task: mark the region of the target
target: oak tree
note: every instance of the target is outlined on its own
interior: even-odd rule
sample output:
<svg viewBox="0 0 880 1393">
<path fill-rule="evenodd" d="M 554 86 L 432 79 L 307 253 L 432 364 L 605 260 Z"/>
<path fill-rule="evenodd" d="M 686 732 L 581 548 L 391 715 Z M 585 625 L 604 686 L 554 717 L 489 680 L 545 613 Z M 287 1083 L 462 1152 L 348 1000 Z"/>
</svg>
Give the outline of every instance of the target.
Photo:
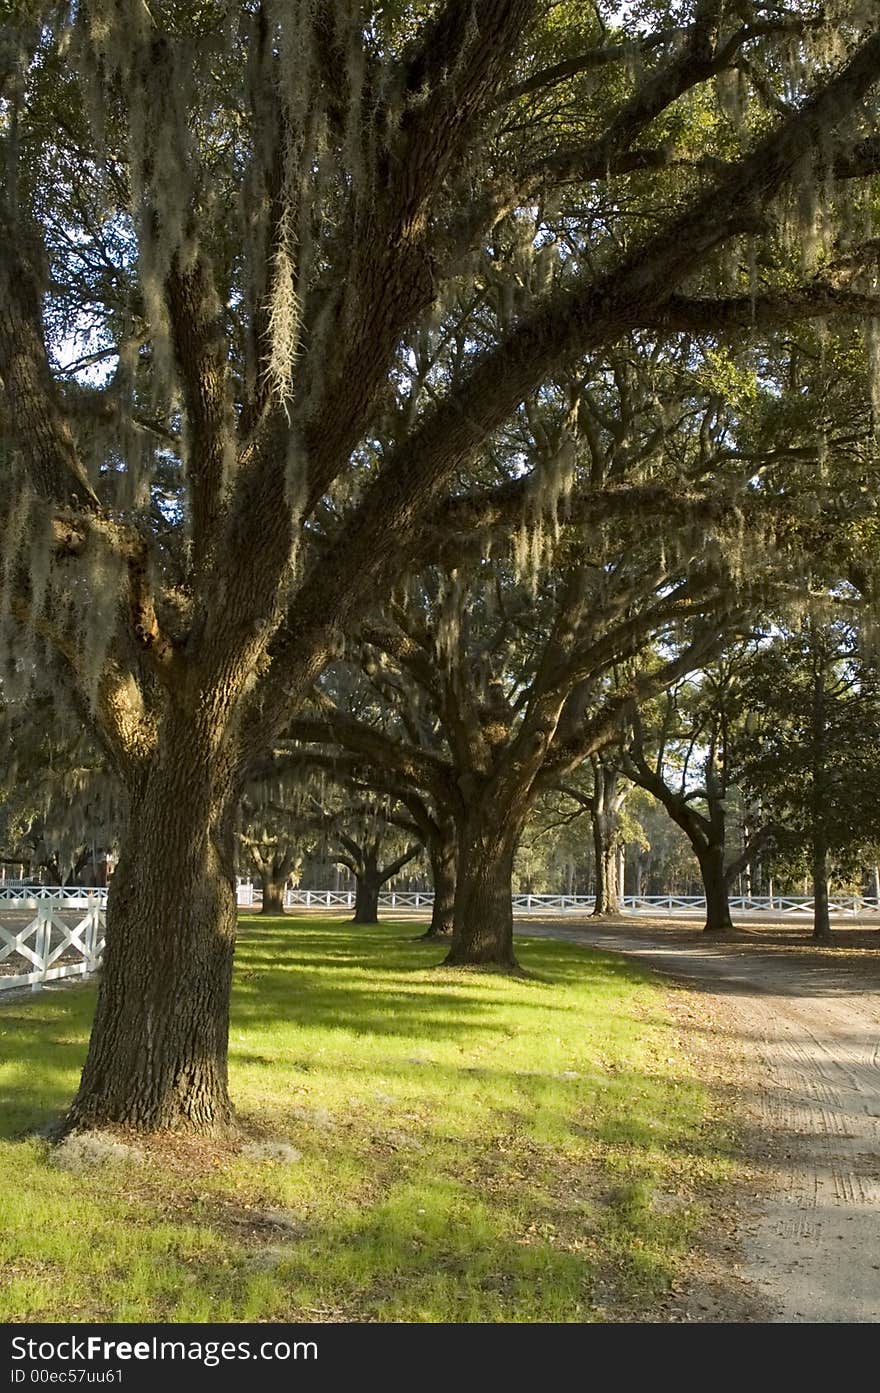
<svg viewBox="0 0 880 1393">
<path fill-rule="evenodd" d="M 562 26 L 547 0 L 454 0 L 408 5 L 306 0 L 21 0 L 0 30 L 0 378 L 2 382 L 2 626 L 7 653 L 28 652 L 71 697 L 127 793 L 127 818 L 108 910 L 107 952 L 87 1062 L 67 1127 L 112 1123 L 208 1132 L 232 1123 L 226 1071 L 229 996 L 235 931 L 235 816 L 251 768 L 302 703 L 365 607 L 458 536 L 523 515 L 523 481 L 474 487 L 473 458 L 563 360 L 596 351 L 634 329 L 756 333 L 794 317 L 876 312 L 869 235 L 844 210 L 868 206 L 861 189 L 879 164 L 872 123 L 880 48 L 871 4 L 705 0 L 635 7 L 623 31 L 601 4 Z M 439 332 L 448 303 L 475 299 L 475 329 L 461 337 L 454 376 L 413 380 L 406 342 Z M 807 228 L 820 258 L 802 266 L 779 230 Z M 397 421 L 388 450 L 374 448 L 390 413 Z M 838 225 L 848 243 L 832 255 Z"/>
</svg>

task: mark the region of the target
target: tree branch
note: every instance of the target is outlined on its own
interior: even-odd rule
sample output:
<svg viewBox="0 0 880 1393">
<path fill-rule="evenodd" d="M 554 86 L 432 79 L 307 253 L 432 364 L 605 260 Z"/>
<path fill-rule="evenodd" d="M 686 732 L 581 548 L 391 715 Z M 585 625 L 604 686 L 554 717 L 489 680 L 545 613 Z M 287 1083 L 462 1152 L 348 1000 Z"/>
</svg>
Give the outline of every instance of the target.
<svg viewBox="0 0 880 1393">
<path fill-rule="evenodd" d="M 314 652 L 332 643 L 331 624 L 347 625 L 375 592 L 385 591 L 418 550 L 425 511 L 436 507 L 442 490 L 472 459 L 486 439 L 567 353 L 586 353 L 616 339 L 633 322 L 650 317 L 675 293 L 678 282 L 730 236 L 752 225 L 793 174 L 803 156 L 813 151 L 863 99 L 880 76 L 880 32 L 869 37 L 842 69 L 800 109 L 759 142 L 742 163 L 661 230 L 638 245 L 598 277 L 555 293 L 519 324 L 495 349 L 482 353 L 460 383 L 392 453 L 351 517 L 344 536 L 330 545 L 306 578 L 288 614 L 288 632 L 297 636 L 296 650 L 284 641 L 277 646 L 273 675 L 257 686 L 263 720 L 279 728 L 294 693 L 305 695 L 304 683 L 313 681 L 310 664 L 304 664 L 300 679 L 292 678 L 287 654 L 297 652 L 301 663 L 304 644 Z"/>
<path fill-rule="evenodd" d="M 182 383 L 189 429 L 184 457 L 190 485 L 194 558 L 196 566 L 200 566 L 218 543 L 218 524 L 228 472 L 234 459 L 235 429 L 228 384 L 229 347 L 222 326 L 220 306 L 209 264 L 201 252 L 190 267 L 183 267 L 177 256 L 167 277 L 166 290 L 175 354 Z"/>
<path fill-rule="evenodd" d="M 0 374 L 5 388 L 8 429 L 13 434 L 35 492 L 46 502 L 80 509 L 98 507 L 98 501 L 79 458 L 73 436 L 60 405 L 50 370 L 42 328 L 41 279 L 37 270 L 38 245 L 36 232 L 31 229 L 26 234 L 20 218 L 16 224 L 0 199 Z"/>
</svg>

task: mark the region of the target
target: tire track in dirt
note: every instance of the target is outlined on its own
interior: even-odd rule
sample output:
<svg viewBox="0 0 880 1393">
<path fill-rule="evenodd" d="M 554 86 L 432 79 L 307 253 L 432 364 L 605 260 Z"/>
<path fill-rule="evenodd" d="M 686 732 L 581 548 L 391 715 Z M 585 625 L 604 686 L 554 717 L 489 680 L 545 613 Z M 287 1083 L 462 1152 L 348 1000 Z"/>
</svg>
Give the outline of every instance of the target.
<svg viewBox="0 0 880 1393">
<path fill-rule="evenodd" d="M 753 1062 L 754 1118 L 762 1143 L 762 1164 L 769 1181 L 768 1193 L 756 1200 L 756 1212 L 743 1224 L 740 1235 L 746 1261 L 740 1273 L 762 1293 L 771 1320 L 799 1322 L 880 1322 L 880 984 L 853 959 L 831 964 L 729 949 L 722 943 L 675 943 L 641 928 L 637 934 L 585 926 L 529 925 L 525 931 L 563 937 L 636 958 L 658 971 L 712 992 L 712 1015 L 737 1041 L 745 1060 Z"/>
</svg>

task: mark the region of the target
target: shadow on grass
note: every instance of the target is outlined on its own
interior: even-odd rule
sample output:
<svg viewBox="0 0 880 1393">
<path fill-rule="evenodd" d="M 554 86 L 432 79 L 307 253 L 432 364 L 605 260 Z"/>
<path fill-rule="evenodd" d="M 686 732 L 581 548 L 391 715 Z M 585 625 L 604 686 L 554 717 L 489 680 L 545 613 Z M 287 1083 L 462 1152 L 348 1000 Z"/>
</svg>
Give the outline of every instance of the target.
<svg viewBox="0 0 880 1393">
<path fill-rule="evenodd" d="M 85 1057 L 95 1002 L 95 987 L 92 983 L 73 985 L 7 1003 L 0 1012 L 0 1136 L 9 1137 L 42 1125 L 58 1116 L 69 1104 L 76 1089 Z"/>
<path fill-rule="evenodd" d="M 517 992 L 516 1010 L 527 1020 L 573 1008 L 547 1000 L 548 988 L 577 982 L 600 992 L 621 979 L 639 984 L 650 974 L 613 956 L 599 955 L 571 944 L 542 940 L 522 945 L 529 977 L 448 973 L 440 966 L 445 946 L 412 937 L 412 923 L 353 929 L 346 921 L 312 921 L 306 926 L 289 919 L 250 922 L 238 949 L 233 1000 L 231 1065 L 269 1068 L 309 1048 L 304 1040 L 297 1046 L 287 1041 L 275 1052 L 258 1047 L 239 1051 L 235 1033 L 290 1027 L 398 1040 L 473 1043 L 483 1030 L 497 1025 L 499 1013 L 511 1004 L 510 990 Z M 58 1117 L 74 1095 L 85 1056 L 95 999 L 95 984 L 77 984 L 4 1003 L 0 1012 L 0 1136 L 14 1136 Z M 449 1070 L 448 1087 L 460 1086 L 460 1072 Z"/>
<path fill-rule="evenodd" d="M 351 929 L 348 925 L 331 922 L 318 928 L 291 928 L 292 921 L 269 921 L 240 944 L 234 1015 L 243 1025 L 276 1020 L 359 1033 L 444 1039 L 465 1038 L 491 1024 L 497 1011 L 511 1005 L 510 990 L 518 991 L 517 1011 L 529 1015 L 572 1010 L 571 1002 L 557 1007 L 547 1001 L 547 989 L 577 984 L 602 992 L 621 982 L 639 984 L 649 980 L 651 973 L 618 957 L 566 943 L 536 940 L 523 944 L 524 976 L 443 968 L 444 947 L 412 937 L 410 924 Z M 534 991 L 534 1003 L 524 1000 Z"/>
<path fill-rule="evenodd" d="M 364 931 L 344 924 L 297 926 L 284 923 L 254 926 L 242 937 L 236 969 L 230 1056 L 233 1093 L 251 1133 L 291 1142 L 294 1161 L 260 1160 L 233 1152 L 195 1172 L 149 1151 L 135 1179 L 102 1170 L 69 1178 L 52 1170 L 38 1143 L 0 1146 L 8 1175 L 23 1178 L 22 1190 L 46 1201 L 49 1226 L 34 1211 L 11 1215 L 7 1262 L 28 1254 L 32 1267 L 16 1267 L 6 1305 L 18 1319 L 241 1320 L 586 1320 L 600 1318 L 608 1296 L 641 1312 L 669 1285 L 693 1230 L 694 1180 L 718 1183 L 727 1163 L 724 1138 L 706 1129 L 704 1089 L 666 1055 L 671 1026 L 659 994 L 639 992 L 649 973 L 620 960 L 564 943 L 523 943 L 530 979 L 446 973 L 437 965 L 444 947 L 412 938 L 410 923 Z M 0 1075 L 6 1136 L 58 1114 L 73 1092 L 85 1049 L 95 990 L 88 986 L 36 997 L 0 1012 Z"/>
</svg>

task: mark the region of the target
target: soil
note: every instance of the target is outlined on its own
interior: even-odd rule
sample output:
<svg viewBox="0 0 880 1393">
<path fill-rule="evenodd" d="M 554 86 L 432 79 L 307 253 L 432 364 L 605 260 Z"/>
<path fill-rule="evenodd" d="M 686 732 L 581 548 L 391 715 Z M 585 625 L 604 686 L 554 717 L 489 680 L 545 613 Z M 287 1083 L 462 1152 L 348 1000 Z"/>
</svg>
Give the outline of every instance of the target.
<svg viewBox="0 0 880 1393">
<path fill-rule="evenodd" d="M 714 1223 L 696 1263 L 692 1281 L 671 1296 L 664 1320 L 873 1323 L 880 1320 L 880 940 L 875 923 L 835 931 L 833 946 L 815 946 L 806 924 L 754 923 L 724 935 L 704 935 L 691 921 L 623 918 L 593 922 L 528 922 L 523 931 L 551 934 L 634 957 L 670 979 L 670 1005 L 682 1024 L 682 1038 L 726 1110 L 734 1110 L 752 1172 L 749 1185 L 717 1206 Z"/>
</svg>

